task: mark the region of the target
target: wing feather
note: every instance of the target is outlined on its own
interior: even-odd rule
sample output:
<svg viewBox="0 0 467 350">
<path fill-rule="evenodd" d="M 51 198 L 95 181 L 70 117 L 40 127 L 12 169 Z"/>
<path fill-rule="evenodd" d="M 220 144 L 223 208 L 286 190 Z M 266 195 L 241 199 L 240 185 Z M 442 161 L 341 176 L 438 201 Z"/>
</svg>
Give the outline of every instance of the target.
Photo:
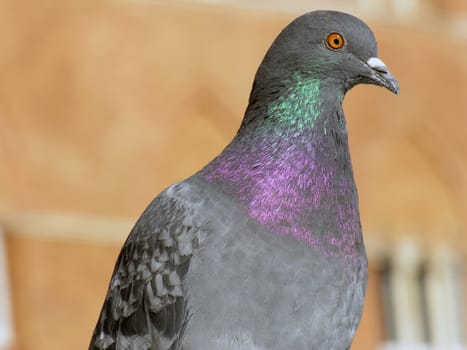
<svg viewBox="0 0 467 350">
<path fill-rule="evenodd" d="M 89 346 L 89 350 L 127 350 L 134 349 L 145 350 L 179 350 L 183 331 L 189 318 L 183 287 L 183 279 L 189 268 L 190 260 L 196 245 L 197 229 L 193 222 L 194 208 L 175 198 L 169 188 L 155 199 L 147 208 L 130 233 L 118 257 L 103 306 Z"/>
</svg>

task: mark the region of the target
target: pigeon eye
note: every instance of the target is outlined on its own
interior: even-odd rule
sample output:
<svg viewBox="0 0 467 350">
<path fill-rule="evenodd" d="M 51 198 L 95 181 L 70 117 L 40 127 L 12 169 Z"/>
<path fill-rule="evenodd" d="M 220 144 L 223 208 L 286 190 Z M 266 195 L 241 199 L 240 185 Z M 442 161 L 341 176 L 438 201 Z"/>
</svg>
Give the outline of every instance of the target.
<svg viewBox="0 0 467 350">
<path fill-rule="evenodd" d="M 344 44 L 344 39 L 342 35 L 334 32 L 334 33 L 329 34 L 326 41 L 327 45 L 330 49 L 337 50 L 342 48 Z"/>
</svg>

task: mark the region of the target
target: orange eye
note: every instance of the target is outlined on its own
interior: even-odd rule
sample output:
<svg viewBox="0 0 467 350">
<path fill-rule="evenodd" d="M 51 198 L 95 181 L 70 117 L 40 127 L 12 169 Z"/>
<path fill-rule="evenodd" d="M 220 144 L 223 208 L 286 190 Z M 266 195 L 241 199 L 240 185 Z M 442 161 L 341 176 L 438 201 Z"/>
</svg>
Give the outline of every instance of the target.
<svg viewBox="0 0 467 350">
<path fill-rule="evenodd" d="M 327 38 L 327 46 L 332 49 L 337 50 L 342 48 L 344 44 L 344 39 L 342 35 L 334 32 L 334 33 L 329 34 Z"/>
</svg>

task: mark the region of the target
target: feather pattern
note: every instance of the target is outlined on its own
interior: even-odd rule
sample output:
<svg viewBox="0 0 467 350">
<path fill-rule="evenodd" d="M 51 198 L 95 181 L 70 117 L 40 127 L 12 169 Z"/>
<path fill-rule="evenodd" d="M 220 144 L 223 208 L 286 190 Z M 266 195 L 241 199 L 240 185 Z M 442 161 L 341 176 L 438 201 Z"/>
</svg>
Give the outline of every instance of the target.
<svg viewBox="0 0 467 350">
<path fill-rule="evenodd" d="M 159 196 L 151 203 L 133 228 L 117 260 L 104 304 L 89 348 L 98 350 L 129 349 L 174 350 L 179 349 L 183 331 L 189 317 L 183 289 L 182 281 L 189 268 L 191 256 L 197 244 L 196 239 L 198 229 L 193 222 L 193 214 L 186 204 L 176 198 L 176 194 L 181 186 L 174 185 Z"/>
</svg>

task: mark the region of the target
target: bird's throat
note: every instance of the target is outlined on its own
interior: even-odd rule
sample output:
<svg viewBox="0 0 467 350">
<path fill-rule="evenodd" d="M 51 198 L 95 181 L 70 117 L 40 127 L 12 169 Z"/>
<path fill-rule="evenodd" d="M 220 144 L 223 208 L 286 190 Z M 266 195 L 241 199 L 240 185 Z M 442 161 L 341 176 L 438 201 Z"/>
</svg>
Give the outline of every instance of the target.
<svg viewBox="0 0 467 350">
<path fill-rule="evenodd" d="M 268 104 L 265 121 L 255 120 L 244 125 L 230 145 L 202 171 L 203 178 L 235 196 L 244 206 L 250 216 L 276 234 L 289 235 L 311 246 L 328 247 L 330 252 L 337 251 L 341 254 L 347 250 L 352 251 L 360 235 L 360 225 L 356 190 L 352 172 L 345 125 L 340 104 L 328 109 L 323 109 L 320 94 L 319 82 L 311 82 L 307 84 L 297 84 L 283 97 Z"/>
</svg>

